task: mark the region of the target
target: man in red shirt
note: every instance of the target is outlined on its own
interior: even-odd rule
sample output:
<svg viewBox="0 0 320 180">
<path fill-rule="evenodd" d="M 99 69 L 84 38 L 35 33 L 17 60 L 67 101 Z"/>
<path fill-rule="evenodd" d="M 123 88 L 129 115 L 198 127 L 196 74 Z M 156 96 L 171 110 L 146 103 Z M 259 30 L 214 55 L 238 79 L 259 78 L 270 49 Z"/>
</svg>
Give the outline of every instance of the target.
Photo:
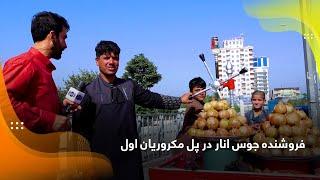
<svg viewBox="0 0 320 180">
<path fill-rule="evenodd" d="M 58 59 L 57 60 L 61 58 L 62 51 L 67 47 L 65 39 L 67 38 L 67 33 L 69 29 L 69 25 L 66 19 L 56 13 L 48 12 L 40 12 L 33 17 L 31 25 L 31 31 L 34 44 L 29 50 L 29 51 L 10 59 L 5 63 L 3 71 L 4 78 L 11 103 L 17 115 L 27 128 L 36 133 L 48 133 L 58 131 L 64 131 L 70 129 L 68 117 L 62 115 L 62 105 L 59 100 L 56 86 L 52 77 L 52 71 L 55 70 L 55 66 L 51 63 L 50 58 Z"/>
</svg>

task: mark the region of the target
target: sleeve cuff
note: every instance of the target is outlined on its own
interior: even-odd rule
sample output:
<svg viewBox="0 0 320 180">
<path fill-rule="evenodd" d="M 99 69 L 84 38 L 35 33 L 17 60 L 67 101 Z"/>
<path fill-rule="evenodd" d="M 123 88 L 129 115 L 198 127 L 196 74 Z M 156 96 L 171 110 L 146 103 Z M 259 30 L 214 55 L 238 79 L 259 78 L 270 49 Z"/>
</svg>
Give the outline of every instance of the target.
<svg viewBox="0 0 320 180">
<path fill-rule="evenodd" d="M 179 109 L 181 105 L 182 102 L 180 97 L 176 97 L 168 96 L 161 95 L 161 96 L 165 109 Z"/>
</svg>

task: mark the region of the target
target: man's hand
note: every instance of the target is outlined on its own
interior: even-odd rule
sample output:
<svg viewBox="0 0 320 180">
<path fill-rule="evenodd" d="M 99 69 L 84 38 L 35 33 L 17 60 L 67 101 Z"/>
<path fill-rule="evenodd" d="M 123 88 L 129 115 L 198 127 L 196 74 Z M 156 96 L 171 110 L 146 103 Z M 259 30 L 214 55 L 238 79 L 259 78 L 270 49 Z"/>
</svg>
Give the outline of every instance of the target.
<svg viewBox="0 0 320 180">
<path fill-rule="evenodd" d="M 189 99 L 192 94 L 193 93 L 188 92 L 190 93 L 186 93 L 181 96 L 181 98 L 180 98 L 182 103 L 184 104 L 188 104 L 192 102 L 192 101 L 193 100 Z"/>
<path fill-rule="evenodd" d="M 66 131 L 70 129 L 71 127 L 70 121 L 66 116 L 56 115 L 55 120 L 53 124 L 53 128 L 52 126 L 53 131 Z"/>
<path fill-rule="evenodd" d="M 73 102 L 67 99 L 64 99 L 63 101 L 63 105 L 66 106 L 71 106 L 70 109 L 71 112 L 74 112 L 78 110 L 81 110 L 81 106 L 77 104 L 76 104 Z"/>
</svg>

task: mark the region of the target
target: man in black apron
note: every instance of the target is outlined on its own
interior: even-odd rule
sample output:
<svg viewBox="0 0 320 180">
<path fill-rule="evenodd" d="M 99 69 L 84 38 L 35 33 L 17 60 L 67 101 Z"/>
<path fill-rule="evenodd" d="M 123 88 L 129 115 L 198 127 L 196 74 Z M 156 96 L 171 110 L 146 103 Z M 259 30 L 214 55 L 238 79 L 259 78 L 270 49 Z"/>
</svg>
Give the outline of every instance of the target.
<svg viewBox="0 0 320 180">
<path fill-rule="evenodd" d="M 178 109 L 182 103 L 190 103 L 189 97 L 190 93 L 184 94 L 181 98 L 161 95 L 142 88 L 142 87 L 132 80 L 126 80 L 115 77 L 118 69 L 120 49 L 117 44 L 111 41 L 100 41 L 95 48 L 96 54 L 96 63 L 99 68 L 100 73 L 98 77 L 86 87 L 85 91 L 86 95 L 81 105 L 83 109 L 74 115 L 73 126 L 73 130 L 83 135 L 89 140 L 92 151 L 104 154 L 110 159 L 113 167 L 114 175 L 114 179 L 143 179 L 143 174 L 141 153 L 139 148 L 132 151 L 121 151 L 121 146 L 126 146 L 126 138 L 130 143 L 134 143 L 135 139 L 139 138 L 137 130 L 135 104 L 150 108 L 171 109 Z"/>
</svg>

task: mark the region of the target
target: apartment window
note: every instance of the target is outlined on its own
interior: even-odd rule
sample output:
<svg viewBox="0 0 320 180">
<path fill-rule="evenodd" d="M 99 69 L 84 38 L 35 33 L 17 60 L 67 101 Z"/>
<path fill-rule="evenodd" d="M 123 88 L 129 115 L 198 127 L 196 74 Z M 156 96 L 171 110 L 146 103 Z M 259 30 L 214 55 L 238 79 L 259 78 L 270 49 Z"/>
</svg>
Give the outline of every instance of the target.
<svg viewBox="0 0 320 180">
<path fill-rule="evenodd" d="M 263 66 L 267 66 L 267 58 L 263 58 Z"/>
</svg>

